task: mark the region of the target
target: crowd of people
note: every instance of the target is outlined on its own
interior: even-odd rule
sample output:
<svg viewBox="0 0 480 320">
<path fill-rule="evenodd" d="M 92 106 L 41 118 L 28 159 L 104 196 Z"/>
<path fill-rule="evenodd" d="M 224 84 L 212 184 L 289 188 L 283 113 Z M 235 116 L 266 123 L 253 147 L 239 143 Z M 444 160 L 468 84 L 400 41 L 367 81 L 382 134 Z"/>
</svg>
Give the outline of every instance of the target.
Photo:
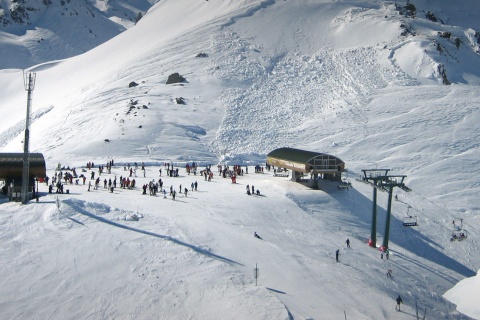
<svg viewBox="0 0 480 320">
<path fill-rule="evenodd" d="M 114 167 L 114 160 L 112 159 L 104 165 L 96 165 L 92 162 L 88 162 L 79 176 L 76 168 L 68 168 L 58 167 L 51 179 L 46 177 L 45 182 L 49 189 L 49 193 L 53 193 L 54 188 L 56 188 L 56 193 L 64 193 L 64 185 L 73 184 L 79 185 L 80 180 L 85 187 L 89 170 L 90 178 L 87 191 L 98 190 L 102 181 L 101 177 L 105 172 L 106 169 L 107 174 L 112 174 L 112 167 Z M 140 168 L 136 162 L 131 165 L 128 163 L 123 166 L 123 170 L 125 174 L 120 175 L 117 182 L 117 175 L 103 178 L 103 189 L 113 192 L 117 187 L 117 183 L 121 189 L 136 190 L 136 184 L 137 170 Z M 141 191 L 143 195 L 157 196 L 158 193 L 163 194 L 163 198 L 171 197 L 172 200 L 176 200 L 177 194 L 177 189 L 171 185 L 168 189 L 164 187 L 165 182 L 162 178 L 162 166 L 158 171 L 159 177 L 150 177 L 147 183 L 142 184 Z M 218 176 L 225 178 L 231 178 L 248 174 L 248 167 L 243 168 L 239 165 L 230 166 L 218 164 L 217 166 Z M 194 162 L 185 164 L 185 171 L 187 176 L 199 174 L 204 180 L 209 182 L 213 180 L 214 174 L 209 164 L 202 170 L 198 170 L 198 164 Z M 168 177 L 175 178 L 179 177 L 179 166 L 172 163 L 164 162 L 163 166 L 163 170 Z M 180 183 L 178 189 L 178 193 L 187 198 L 188 192 L 193 192 L 198 190 L 198 180 L 190 182 L 190 185 L 184 186 Z M 260 190 L 253 185 L 246 184 L 246 194 L 250 196 L 255 195 L 260 196 Z M 388 261 L 390 251 L 387 249 L 380 253 L 381 261 L 385 257 Z M 255 173 L 264 173 L 264 167 L 256 164 L 255 169 Z M 143 177 L 146 178 L 147 172 L 145 164 L 142 161 L 140 170 L 143 172 Z M 400 312 L 400 305 L 404 302 L 398 295 L 396 309 Z M 335 258 L 336 262 L 340 262 L 340 249 L 335 250 Z M 392 279 L 392 269 L 387 269 L 386 274 L 389 279 Z M 269 171 L 272 169 L 275 170 L 273 166 L 266 164 L 265 169 Z M 351 248 L 350 243 L 350 239 L 346 239 L 346 248 Z M 258 239 L 262 239 L 255 231 L 253 236 Z"/>
<path fill-rule="evenodd" d="M 141 169 L 144 178 L 147 178 L 145 162 L 141 162 L 140 166 L 137 162 L 118 165 L 117 168 L 123 168 L 124 173 L 118 179 L 117 176 L 101 178 L 105 173 L 112 174 L 112 169 L 115 165 L 114 159 L 110 159 L 106 164 L 99 165 L 94 163 L 93 161 L 89 162 L 81 169 L 82 173 L 78 176 L 77 168 L 63 167 L 59 164 L 54 174 L 51 179 L 47 176 L 45 180 L 46 185 L 49 186 L 49 193 L 53 193 L 55 188 L 55 193 L 64 193 L 64 186 L 69 184 L 82 185 L 87 186 L 87 191 L 99 190 L 103 181 L 103 189 L 107 190 L 113 193 L 117 186 L 122 189 L 135 190 L 136 186 L 137 171 Z M 168 194 L 174 201 L 177 195 L 177 190 L 171 184 L 169 192 L 164 188 L 164 182 L 162 179 L 162 172 L 166 172 L 167 177 L 175 178 L 180 176 L 179 165 L 174 166 L 172 162 L 164 162 L 162 167 L 158 169 L 159 179 L 153 178 L 149 181 L 141 186 L 143 195 L 157 196 L 159 192 L 166 198 Z M 195 177 L 198 173 L 207 181 L 212 181 L 214 177 L 214 173 L 209 164 L 202 170 L 198 170 L 198 163 L 192 162 L 185 164 L 185 171 L 187 175 L 193 174 Z M 219 174 L 222 178 L 242 176 L 249 171 L 246 165 L 245 170 L 239 165 L 230 166 L 219 164 L 217 167 Z M 192 181 L 190 187 L 182 187 L 181 183 L 178 189 L 178 193 L 183 194 L 186 198 L 189 191 L 197 191 L 198 185 L 198 181 Z M 247 186 L 247 194 L 251 195 L 253 194 L 260 195 L 260 191 L 253 186 Z M 258 171 L 263 171 L 263 167 L 257 166 Z M 90 178 L 87 185 L 88 175 Z"/>
</svg>

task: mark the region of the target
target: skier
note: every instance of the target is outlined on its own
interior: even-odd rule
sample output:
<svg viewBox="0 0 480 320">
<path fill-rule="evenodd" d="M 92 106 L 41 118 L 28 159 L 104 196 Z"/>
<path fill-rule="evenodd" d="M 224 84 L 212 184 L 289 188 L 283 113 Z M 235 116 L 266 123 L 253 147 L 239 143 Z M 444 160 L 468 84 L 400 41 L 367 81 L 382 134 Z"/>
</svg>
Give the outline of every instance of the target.
<svg viewBox="0 0 480 320">
<path fill-rule="evenodd" d="M 260 239 L 262 239 L 255 231 L 254 233 L 254 237 Z"/>
<path fill-rule="evenodd" d="M 347 238 L 346 242 L 347 246 L 347 248 L 350 248 L 350 240 Z"/>
<path fill-rule="evenodd" d="M 393 270 L 389 269 L 387 271 L 387 276 L 388 278 L 392 278 L 392 271 Z"/>
<path fill-rule="evenodd" d="M 404 302 L 403 301 L 401 297 L 399 296 L 401 295 L 399 295 L 396 300 L 397 304 L 395 308 L 395 310 L 400 311 L 400 304 Z"/>
<path fill-rule="evenodd" d="M 339 262 L 339 258 L 340 252 L 339 254 L 339 249 L 337 249 L 335 254 L 336 256 L 336 262 Z"/>
</svg>

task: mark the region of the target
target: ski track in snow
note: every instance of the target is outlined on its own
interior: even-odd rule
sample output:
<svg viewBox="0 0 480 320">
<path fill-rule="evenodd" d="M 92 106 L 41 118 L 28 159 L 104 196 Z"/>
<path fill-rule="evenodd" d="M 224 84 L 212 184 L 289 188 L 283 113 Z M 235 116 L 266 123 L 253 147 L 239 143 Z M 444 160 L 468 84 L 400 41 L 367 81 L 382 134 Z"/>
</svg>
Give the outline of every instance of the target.
<svg viewBox="0 0 480 320">
<path fill-rule="evenodd" d="M 412 318 L 416 302 L 432 317 L 440 319 L 468 319 L 442 296 L 445 291 L 478 270 L 478 224 L 479 114 L 478 89 L 471 85 L 430 86 L 410 76 L 403 60 L 429 57 L 428 63 L 434 63 L 431 47 L 433 36 L 404 37 L 337 49 L 331 40 L 342 27 L 390 27 L 394 29 L 403 21 L 391 3 L 342 3 L 339 16 L 329 17 L 332 30 L 312 32 L 301 23 L 293 25 L 292 42 L 269 48 L 241 23 L 283 9 L 298 9 L 292 1 L 255 0 L 246 2 L 226 1 L 221 5 L 234 7 L 198 26 L 188 24 L 184 33 L 144 53 L 144 46 L 130 47 L 133 59 L 117 68 L 75 88 L 60 104 L 36 111 L 32 146 L 45 153 L 50 177 L 58 162 L 80 169 L 90 160 L 101 164 L 114 157 L 117 164 L 112 174 L 102 174 L 101 179 L 125 176 L 124 165 L 145 161 L 148 175 L 136 177 L 138 188 L 86 191 L 86 185 L 68 185 L 69 195 L 46 195 L 46 187 L 41 185 L 42 201 L 25 206 L 3 202 L 0 222 L 2 281 L 1 315 L 7 318 L 77 319 L 81 318 L 244 319 L 303 319 L 344 317 L 355 319 Z M 184 164 L 193 160 L 200 164 L 264 164 L 266 154 L 277 147 L 296 147 L 334 154 L 346 162 L 353 188 L 341 192 L 333 182 L 323 182 L 319 191 L 266 173 L 240 175 L 236 185 L 216 175 L 211 183 L 184 171 Z M 406 174 L 411 193 L 398 192 L 399 200 L 393 203 L 390 234 L 391 258 L 381 260 L 379 251 L 366 245 L 370 235 L 372 186 L 357 181 L 363 168 L 392 167 L 392 173 Z M 180 178 L 162 177 L 166 187 L 200 181 L 200 191 L 178 196 L 176 200 L 141 195 L 140 186 L 158 178 L 158 166 L 166 160 L 180 167 Z M 0 146 L 12 150 L 23 129 L 21 121 L 1 133 Z M 386 193 L 378 193 L 377 244 L 382 244 L 386 215 Z M 452 219 L 462 218 L 469 237 L 461 242 L 450 242 Z M 165 85 L 165 80 L 175 71 L 187 78 L 183 84 Z M 409 213 L 417 217 L 419 226 L 407 228 L 401 224 L 410 205 Z M 400 293 L 405 300 L 405 313 L 394 312 L 394 299 Z M 245 196 L 245 184 L 256 185 L 263 197 Z M 31 41 L 27 45 L 33 58 L 46 54 Z M 36 68 L 40 78 L 63 64 L 48 64 L 49 68 Z M 170 4 L 180 13 L 184 1 L 161 1 L 158 6 Z M 443 58 L 459 63 L 450 47 L 446 49 Z M 259 284 L 256 288 L 252 272 L 257 263 L 260 270 Z M 422 48 L 428 53 L 405 55 L 409 48 Z M 195 4 L 200 11 L 212 4 L 219 5 L 214 0 Z M 139 222 L 125 219 L 135 213 L 143 214 Z M 58 40 L 46 30 L 36 31 L 53 41 Z M 144 30 L 145 35 L 156 37 L 161 30 Z M 177 97 L 184 97 L 187 105 L 175 105 Z M 443 26 L 427 22 L 430 32 Z M 252 238 L 253 231 L 261 233 L 262 241 Z M 386 270 L 393 269 L 393 279 L 386 278 Z M 337 248 L 341 254 L 339 263 L 334 262 Z M 350 238 L 352 248 L 345 248 L 345 239 Z M 424 28 L 417 18 L 408 21 Z M 471 42 L 475 42 L 472 29 L 468 31 Z M 129 88 L 130 81 L 138 82 L 138 87 Z M 114 49 L 127 50 L 124 42 Z M 322 40 L 327 44 L 315 51 Z M 433 78 L 439 75 L 427 68 Z M 207 57 L 195 58 L 202 51 Z"/>
<path fill-rule="evenodd" d="M 222 123 L 217 134 L 216 144 L 220 150 L 234 150 L 238 154 L 246 154 L 265 153 L 273 148 L 288 145 L 295 145 L 297 141 L 308 141 L 312 131 L 300 128 L 304 122 L 314 123 L 321 128 L 329 125 L 321 120 L 326 112 L 334 111 L 334 104 L 354 96 L 360 97 L 381 88 L 385 88 L 393 83 L 397 85 L 414 85 L 419 83 L 399 71 L 381 67 L 376 62 L 377 48 L 359 48 L 341 52 L 327 50 L 316 53 L 313 57 L 290 55 L 283 57 L 270 57 L 263 55 L 262 59 L 268 60 L 268 64 L 274 65 L 271 70 L 266 70 L 260 62 L 250 57 L 252 44 L 230 32 L 223 32 L 223 38 L 217 37 L 213 48 L 224 55 L 215 61 L 216 68 L 213 74 L 221 79 L 237 79 L 250 84 L 246 90 L 226 90 L 222 98 L 227 109 Z M 288 132 L 294 133 L 289 140 Z M 250 136 L 256 139 L 244 139 Z"/>
<path fill-rule="evenodd" d="M 24 120 L 19 122 L 13 126 L 0 133 L 0 146 L 4 146 L 8 143 L 13 139 L 25 131 L 25 118 Z M 31 125 L 37 120 L 46 114 L 50 112 L 53 108 L 53 106 L 49 106 L 51 107 L 44 108 L 32 113 L 30 116 L 30 125 Z"/>
</svg>

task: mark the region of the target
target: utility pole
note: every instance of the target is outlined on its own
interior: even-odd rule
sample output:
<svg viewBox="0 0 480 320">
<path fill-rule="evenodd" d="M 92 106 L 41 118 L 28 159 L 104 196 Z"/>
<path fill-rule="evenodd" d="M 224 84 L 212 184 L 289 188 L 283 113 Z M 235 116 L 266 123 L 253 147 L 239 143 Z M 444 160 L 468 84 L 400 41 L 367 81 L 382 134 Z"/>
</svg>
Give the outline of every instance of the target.
<svg viewBox="0 0 480 320">
<path fill-rule="evenodd" d="M 256 265 L 254 270 L 255 286 L 257 286 L 257 282 L 259 275 L 259 270 L 257 264 Z"/>
<path fill-rule="evenodd" d="M 36 74 L 32 72 L 28 72 L 28 74 L 24 72 L 24 87 L 28 94 L 27 97 L 27 105 L 26 120 L 25 131 L 24 146 L 23 165 L 22 188 L 22 204 L 28 204 L 29 178 L 29 167 L 30 157 L 29 153 L 30 119 L 31 97 L 33 89 L 34 90 Z"/>
</svg>

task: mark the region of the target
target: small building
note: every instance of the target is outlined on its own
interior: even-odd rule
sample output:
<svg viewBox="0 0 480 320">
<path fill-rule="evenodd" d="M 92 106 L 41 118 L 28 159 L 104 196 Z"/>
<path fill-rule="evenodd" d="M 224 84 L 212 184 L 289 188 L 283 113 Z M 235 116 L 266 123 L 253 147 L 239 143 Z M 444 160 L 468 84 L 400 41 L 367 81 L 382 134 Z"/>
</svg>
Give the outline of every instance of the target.
<svg viewBox="0 0 480 320">
<path fill-rule="evenodd" d="M 2 189 L 2 194 L 9 194 L 9 197 L 16 198 L 21 191 L 23 172 L 23 153 L 0 153 L 0 181 L 4 182 Z M 29 191 L 34 191 L 36 181 L 43 180 L 46 176 L 46 166 L 43 154 L 39 153 L 29 153 Z"/>
<path fill-rule="evenodd" d="M 267 164 L 280 168 L 291 170 L 292 173 L 291 178 L 292 181 L 300 181 L 303 177 L 308 176 L 312 183 L 320 178 L 336 181 L 341 181 L 341 174 L 345 169 L 345 163 L 340 159 L 332 155 L 321 153 L 285 147 L 271 151 L 267 156 Z"/>
</svg>

